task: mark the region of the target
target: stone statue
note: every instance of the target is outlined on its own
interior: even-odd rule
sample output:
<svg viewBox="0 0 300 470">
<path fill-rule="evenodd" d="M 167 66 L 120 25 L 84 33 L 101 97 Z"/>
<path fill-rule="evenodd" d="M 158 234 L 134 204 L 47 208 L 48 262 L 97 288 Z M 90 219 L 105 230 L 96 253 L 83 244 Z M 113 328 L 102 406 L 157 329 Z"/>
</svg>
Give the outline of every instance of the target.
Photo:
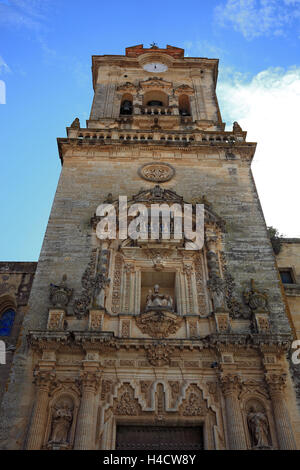
<svg viewBox="0 0 300 470">
<path fill-rule="evenodd" d="M 241 133 L 243 132 L 241 127 L 238 123 L 238 122 L 235 121 L 233 124 L 233 132 L 236 133 Z"/>
<path fill-rule="evenodd" d="M 76 117 L 72 123 L 70 127 L 73 128 L 80 128 L 80 123 L 79 118 Z"/>
<path fill-rule="evenodd" d="M 68 436 L 70 429 L 73 417 L 73 407 L 69 400 L 65 400 L 60 402 L 55 406 L 52 417 L 52 429 L 51 433 L 50 442 L 55 443 L 68 443 Z"/>
<path fill-rule="evenodd" d="M 226 309 L 225 302 L 225 281 L 218 276 L 214 275 L 208 280 L 207 284 L 212 296 L 214 310 L 222 310 Z"/>
<path fill-rule="evenodd" d="M 160 294 L 159 291 L 160 287 L 157 283 L 155 286 L 154 284 L 153 293 L 151 289 L 149 291 L 146 300 L 146 310 L 148 310 L 152 309 L 156 307 L 165 307 L 169 309 L 173 310 L 173 299 L 170 295 Z"/>
<path fill-rule="evenodd" d="M 105 299 L 106 295 L 105 288 L 110 282 L 110 279 L 106 278 L 101 272 L 97 277 L 96 282 L 96 289 L 95 302 L 95 306 L 101 309 L 105 309 Z"/>
<path fill-rule="evenodd" d="M 252 445 L 254 447 L 269 447 L 269 437 L 268 439 L 269 434 L 268 421 L 265 413 L 260 411 L 256 411 L 254 407 L 250 407 L 247 418 L 248 426 L 250 434 Z"/>
</svg>

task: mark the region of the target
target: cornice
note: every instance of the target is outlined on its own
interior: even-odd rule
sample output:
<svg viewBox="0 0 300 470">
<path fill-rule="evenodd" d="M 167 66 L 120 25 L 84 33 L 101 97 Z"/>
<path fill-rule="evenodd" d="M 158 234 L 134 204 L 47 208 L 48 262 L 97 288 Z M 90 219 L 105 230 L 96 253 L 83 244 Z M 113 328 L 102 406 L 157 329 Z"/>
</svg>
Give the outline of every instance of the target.
<svg viewBox="0 0 300 470">
<path fill-rule="evenodd" d="M 89 156 L 83 151 L 104 149 L 108 151 L 116 149 L 127 152 L 131 147 L 135 153 L 135 158 L 137 158 L 136 152 L 141 151 L 167 151 L 170 149 L 186 153 L 192 152 L 193 154 L 198 150 L 200 151 L 207 150 L 207 153 L 212 153 L 214 148 L 218 151 L 223 150 L 231 153 L 235 151 L 239 153 L 242 159 L 251 162 L 255 153 L 256 143 L 248 142 L 237 142 L 233 143 L 215 142 L 204 142 L 194 141 L 192 142 L 186 141 L 178 143 L 175 141 L 166 141 L 162 144 L 161 140 L 156 141 L 152 139 L 150 142 L 146 141 L 130 141 L 130 142 L 111 139 L 94 142 L 79 141 L 78 139 L 64 138 L 57 138 L 59 155 L 63 166 L 63 163 L 65 151 L 69 149 L 78 150 L 82 151 L 82 156 Z M 232 162 L 233 161 L 224 159 L 224 161 Z"/>
<path fill-rule="evenodd" d="M 233 347 L 236 349 L 244 349 L 245 347 L 262 350 L 275 351 L 279 353 L 285 354 L 289 349 L 292 339 L 291 335 L 287 334 L 218 334 L 216 333 L 195 339 L 165 338 L 159 339 L 155 338 L 151 339 L 145 338 L 122 338 L 114 336 L 114 332 L 92 331 L 59 331 L 35 330 L 28 333 L 27 338 L 29 346 L 34 350 L 40 352 L 47 350 L 72 349 L 85 351 L 93 349 L 102 352 L 107 352 L 122 349 L 146 349 L 162 342 L 174 349 L 185 350 L 201 350 L 206 349 L 215 350 L 221 347 L 224 352 L 224 347 Z"/>
</svg>

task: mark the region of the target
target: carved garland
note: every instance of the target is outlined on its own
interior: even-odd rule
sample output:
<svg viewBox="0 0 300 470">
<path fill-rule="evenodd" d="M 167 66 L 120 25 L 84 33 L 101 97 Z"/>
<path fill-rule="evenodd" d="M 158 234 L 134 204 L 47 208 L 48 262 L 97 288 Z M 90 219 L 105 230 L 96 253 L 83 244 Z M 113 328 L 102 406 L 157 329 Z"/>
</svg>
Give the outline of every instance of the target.
<svg viewBox="0 0 300 470">
<path fill-rule="evenodd" d="M 81 282 L 83 289 L 81 294 L 79 298 L 74 301 L 74 312 L 77 317 L 80 317 L 87 314 L 88 308 L 91 302 L 91 301 L 95 287 L 96 280 L 95 277 L 96 267 L 97 253 L 97 249 L 93 249 L 91 253 L 90 260 L 88 266 L 84 272 L 82 278 Z"/>
<path fill-rule="evenodd" d="M 119 313 L 121 308 L 121 283 L 122 269 L 123 259 L 122 257 L 118 252 L 115 257 L 115 262 L 114 277 L 112 293 L 112 313 Z"/>
</svg>

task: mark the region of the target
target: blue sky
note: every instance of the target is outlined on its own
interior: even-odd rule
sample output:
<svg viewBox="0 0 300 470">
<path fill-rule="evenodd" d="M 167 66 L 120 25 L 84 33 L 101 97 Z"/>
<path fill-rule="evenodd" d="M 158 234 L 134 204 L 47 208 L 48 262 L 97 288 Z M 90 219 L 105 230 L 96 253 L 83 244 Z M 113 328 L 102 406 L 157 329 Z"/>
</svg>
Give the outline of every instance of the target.
<svg viewBox="0 0 300 470">
<path fill-rule="evenodd" d="M 236 119 L 248 133 L 248 141 L 259 141 L 253 170 L 267 223 L 275 226 L 286 236 L 300 237 L 300 225 L 298 213 L 300 164 L 299 159 L 300 59 L 299 55 L 300 33 L 300 0 L 214 0 L 206 1 L 134 0 L 107 2 L 92 0 L 0 0 L 0 79 L 6 88 L 6 104 L 0 104 L 1 160 L 1 207 L 0 260 L 29 261 L 38 259 L 60 171 L 56 137 L 65 137 L 65 129 L 77 115 L 84 122 L 88 117 L 92 99 L 91 54 L 124 54 L 125 47 L 143 43 L 146 47 L 154 40 L 161 48 L 168 44 L 185 48 L 187 56 L 220 58 L 219 86 L 217 90 L 223 119 L 229 130 Z M 0 89 L 0 102 L 4 99 Z"/>
</svg>

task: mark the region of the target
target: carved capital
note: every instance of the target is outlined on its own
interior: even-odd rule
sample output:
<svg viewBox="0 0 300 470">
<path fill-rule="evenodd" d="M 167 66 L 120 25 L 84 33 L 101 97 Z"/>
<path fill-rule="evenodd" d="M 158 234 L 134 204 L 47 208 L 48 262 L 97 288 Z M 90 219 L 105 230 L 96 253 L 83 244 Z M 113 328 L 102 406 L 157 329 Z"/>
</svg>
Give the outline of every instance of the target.
<svg viewBox="0 0 300 470">
<path fill-rule="evenodd" d="M 78 381 L 81 386 L 82 391 L 85 391 L 96 392 L 100 384 L 100 381 L 101 375 L 99 371 L 81 371 L 79 375 L 79 377 Z"/>
<path fill-rule="evenodd" d="M 265 374 L 265 378 L 268 385 L 269 391 L 271 396 L 280 395 L 284 390 L 286 386 L 286 382 L 287 374 L 283 373 L 275 373 L 269 372 Z"/>
<path fill-rule="evenodd" d="M 51 386 L 53 386 L 55 381 L 56 375 L 55 371 L 52 370 L 48 371 L 44 371 L 37 369 L 35 369 L 33 373 L 34 378 L 34 382 L 39 389 L 42 390 L 46 391 L 50 391 Z"/>
<path fill-rule="evenodd" d="M 222 391 L 225 397 L 231 395 L 238 395 L 241 389 L 241 380 L 239 376 L 235 374 L 221 374 L 219 378 L 220 383 Z"/>
</svg>

